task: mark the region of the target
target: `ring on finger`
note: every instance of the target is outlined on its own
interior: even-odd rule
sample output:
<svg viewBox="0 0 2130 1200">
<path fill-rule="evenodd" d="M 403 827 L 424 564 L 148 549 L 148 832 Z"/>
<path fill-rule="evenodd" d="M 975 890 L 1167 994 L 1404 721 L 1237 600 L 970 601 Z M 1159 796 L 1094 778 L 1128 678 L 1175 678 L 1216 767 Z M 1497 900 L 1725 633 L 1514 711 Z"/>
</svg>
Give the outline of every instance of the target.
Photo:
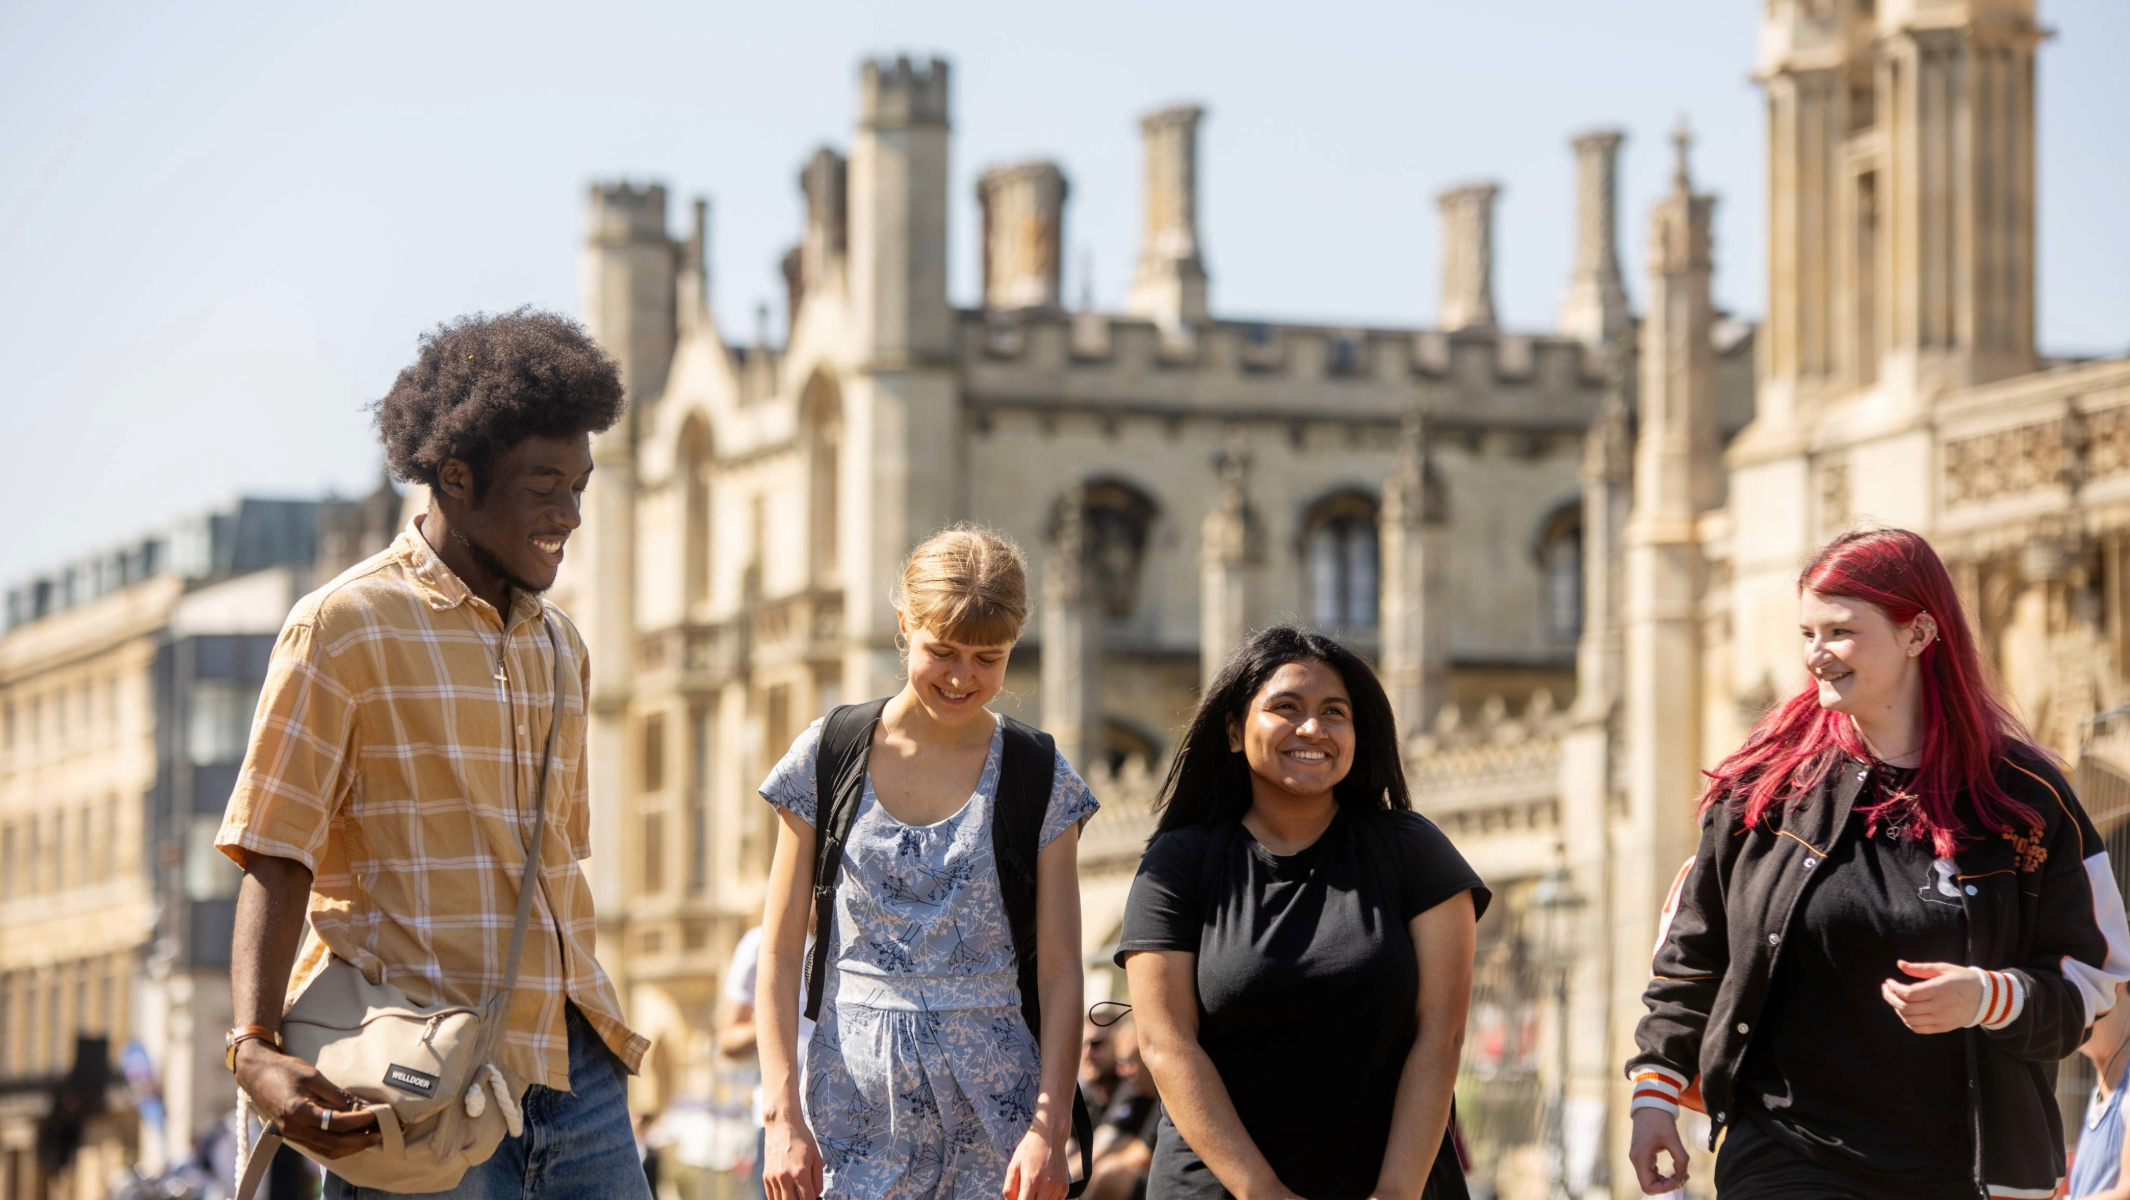
<svg viewBox="0 0 2130 1200">
<path fill-rule="evenodd" d="M 320 1126 L 321 1130 L 329 1131 L 330 1127 L 331 1111 L 321 1107 L 320 1112 Z"/>
</svg>

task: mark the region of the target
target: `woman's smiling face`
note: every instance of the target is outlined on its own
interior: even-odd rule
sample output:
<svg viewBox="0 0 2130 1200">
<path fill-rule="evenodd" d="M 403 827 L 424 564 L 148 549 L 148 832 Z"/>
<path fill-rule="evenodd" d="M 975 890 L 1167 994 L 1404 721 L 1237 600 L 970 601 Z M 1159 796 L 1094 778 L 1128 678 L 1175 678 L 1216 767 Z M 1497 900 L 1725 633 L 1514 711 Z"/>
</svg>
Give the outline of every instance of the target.
<svg viewBox="0 0 2130 1200">
<path fill-rule="evenodd" d="M 1342 677 L 1326 663 L 1311 659 L 1287 663 L 1278 669 L 1251 700 L 1244 717 L 1229 720 L 1229 747 L 1244 754 L 1253 775 L 1262 783 L 1299 798 L 1327 794 L 1352 768 L 1355 745 L 1353 710 Z"/>
<path fill-rule="evenodd" d="M 1893 704 L 1917 668 L 1915 659 L 1935 636 L 1935 621 L 1926 613 L 1905 625 L 1896 624 L 1877 604 L 1849 597 L 1821 595 L 1807 590 L 1800 595 L 1800 619 L 1804 664 L 1815 680 L 1821 708 L 1853 715 L 1868 714 Z"/>
<path fill-rule="evenodd" d="M 908 678 L 920 704 L 940 725 L 957 726 L 981 711 L 1000 690 L 1012 645 L 974 645 L 953 641 L 926 629 L 905 629 L 908 643 Z"/>
</svg>

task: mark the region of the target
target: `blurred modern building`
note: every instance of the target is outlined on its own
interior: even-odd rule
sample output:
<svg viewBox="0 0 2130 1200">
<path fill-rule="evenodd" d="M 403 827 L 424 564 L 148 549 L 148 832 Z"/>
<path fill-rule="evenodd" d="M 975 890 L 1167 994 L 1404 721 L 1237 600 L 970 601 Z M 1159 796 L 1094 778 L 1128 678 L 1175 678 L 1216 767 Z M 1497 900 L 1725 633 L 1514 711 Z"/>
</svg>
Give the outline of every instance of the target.
<svg viewBox="0 0 2130 1200">
<path fill-rule="evenodd" d="M 584 319 L 624 366 L 632 414 L 594 446 L 600 478 L 559 591 L 593 646 L 595 865 L 603 955 L 654 1049 L 639 1104 L 700 1103 L 717 1075 L 709 1034 L 726 952 L 759 915 L 774 823 L 753 788 L 797 732 L 833 704 L 892 692 L 899 677 L 890 586 L 904 551 L 934 528 L 971 518 L 1013 535 L 1032 555 L 1042 598 L 999 703 L 1047 728 L 1107 801 L 1082 850 L 1088 961 L 1103 963 L 1150 820 L 1151 785 L 1203 680 L 1251 627 L 1286 618 L 1339 634 L 1372 656 L 1393 692 L 1422 809 L 1451 833 L 1501 896 L 1484 926 L 1462 1111 L 1490 1186 L 1624 1195 L 1625 1061 L 1666 888 L 1693 845 L 1699 774 L 1802 677 L 1795 650 L 1795 574 L 1817 543 L 1856 522 L 1890 522 L 1926 532 L 1949 558 L 2012 696 L 2052 749 L 2077 755 L 2082 720 L 2122 699 L 2130 620 L 2130 360 L 2056 359 L 2034 345 L 2034 0 L 1765 0 L 1758 77 L 1767 95 L 1771 289 L 1757 326 L 1715 310 L 1711 198 L 1694 185 L 1685 133 L 1662 156 L 1671 187 L 1648 215 L 1646 312 L 1631 312 L 1617 261 L 1618 132 L 1579 135 L 1576 246 L 1553 329 L 1503 328 L 1491 299 L 1495 186 L 1481 182 L 1439 195 L 1444 273 L 1434 320 L 1381 329 L 1222 315 L 1198 226 L 1198 107 L 1170 107 L 1143 117 L 1145 238 L 1125 312 L 1096 312 L 1061 291 L 1069 179 L 1057 162 L 1001 164 L 980 176 L 981 244 L 948 246 L 952 73 L 942 60 L 863 62 L 849 143 L 812 151 L 797 176 L 805 223 L 784 265 L 791 337 L 779 347 L 707 305 L 708 202 L 674 235 L 662 185 L 594 184 L 582 261 Z M 982 302 L 959 308 L 946 295 L 949 254 L 981 256 Z"/>
<path fill-rule="evenodd" d="M 135 1161 L 152 1171 L 183 1161 L 234 1106 L 234 1087 L 222 1063 L 221 1034 L 231 1024 L 228 968 L 237 871 L 211 844 L 243 753 L 268 651 L 295 598 L 388 542 L 398 522 L 398 498 L 385 487 L 366 501 L 239 499 L 8 588 L 0 642 L 0 1200 L 101 1197 L 112 1174 Z"/>
</svg>

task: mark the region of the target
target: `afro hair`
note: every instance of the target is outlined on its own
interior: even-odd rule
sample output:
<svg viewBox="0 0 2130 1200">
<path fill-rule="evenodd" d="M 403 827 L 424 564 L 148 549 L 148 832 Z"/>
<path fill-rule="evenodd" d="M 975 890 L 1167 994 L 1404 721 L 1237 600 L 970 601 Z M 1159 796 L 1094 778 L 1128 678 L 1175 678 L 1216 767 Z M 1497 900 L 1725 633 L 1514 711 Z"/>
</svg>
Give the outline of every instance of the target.
<svg viewBox="0 0 2130 1200">
<path fill-rule="evenodd" d="M 422 337 L 417 360 L 400 372 L 389 392 L 372 406 L 392 474 L 402 481 L 437 487 L 439 467 L 448 458 L 456 458 L 473 468 L 477 496 L 486 490 L 489 469 L 496 457 L 530 437 L 599 433 L 613 426 L 623 414 L 626 397 L 617 364 L 576 321 L 562 315 L 523 307 L 501 315 L 475 314 L 444 323 Z"/>
</svg>

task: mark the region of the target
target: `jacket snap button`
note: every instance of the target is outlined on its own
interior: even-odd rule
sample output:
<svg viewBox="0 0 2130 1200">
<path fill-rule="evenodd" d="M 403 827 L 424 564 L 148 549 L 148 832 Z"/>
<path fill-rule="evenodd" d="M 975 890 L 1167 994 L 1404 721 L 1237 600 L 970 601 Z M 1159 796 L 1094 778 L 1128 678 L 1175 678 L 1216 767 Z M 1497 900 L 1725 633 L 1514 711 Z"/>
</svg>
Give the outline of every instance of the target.
<svg viewBox="0 0 2130 1200">
<path fill-rule="evenodd" d="M 1749 1024 L 1741 1022 L 1736 1025 L 1736 1033 L 1743 1035 L 1749 1033 Z"/>
<path fill-rule="evenodd" d="M 1971 884 L 1965 886 L 1965 894 L 1969 896 L 1974 896 L 1978 894 L 1978 886 Z"/>
<path fill-rule="evenodd" d="M 1772 946 L 1779 943 L 1779 934 L 1771 933 L 1768 936 L 1768 943 Z"/>
<path fill-rule="evenodd" d="M 1812 857 L 1807 857 L 1802 864 L 1803 869 L 1810 870 L 1816 867 L 1818 859 Z"/>
</svg>

